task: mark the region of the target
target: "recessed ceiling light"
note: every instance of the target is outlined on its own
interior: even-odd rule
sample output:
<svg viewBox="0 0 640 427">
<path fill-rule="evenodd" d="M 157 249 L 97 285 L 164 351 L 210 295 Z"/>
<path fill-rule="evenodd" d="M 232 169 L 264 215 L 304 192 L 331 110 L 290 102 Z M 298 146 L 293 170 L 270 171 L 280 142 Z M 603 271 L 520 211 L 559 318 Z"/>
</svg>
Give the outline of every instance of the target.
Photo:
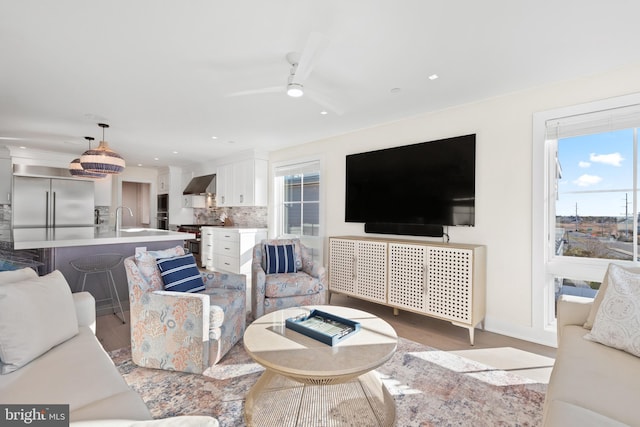
<svg viewBox="0 0 640 427">
<path fill-rule="evenodd" d="M 217 140 L 217 136 L 212 136 L 211 139 L 215 140 L 216 138 Z"/>
<path fill-rule="evenodd" d="M 157 157 L 154 158 L 155 161 L 159 161 L 159 158 Z"/>
<path fill-rule="evenodd" d="M 137 164 L 138 167 L 142 167 L 143 165 L 140 163 Z"/>
<path fill-rule="evenodd" d="M 431 80 L 435 80 L 439 78 L 440 77 L 436 74 L 433 74 L 427 77 L 429 78 L 427 79 Z"/>
<path fill-rule="evenodd" d="M 323 111 L 320 112 L 321 115 L 327 115 L 328 113 L 328 112 L 323 110 Z"/>
<path fill-rule="evenodd" d="M 396 87 L 397 88 L 393 88 L 389 91 L 393 94 L 396 94 L 401 92 L 401 89 Z"/>
<path fill-rule="evenodd" d="M 174 151 L 171 153 L 175 154 L 178 154 L 178 151 Z"/>
<path fill-rule="evenodd" d="M 26 149 L 28 147 L 24 146 L 21 146 L 18 148 L 22 149 Z"/>
</svg>

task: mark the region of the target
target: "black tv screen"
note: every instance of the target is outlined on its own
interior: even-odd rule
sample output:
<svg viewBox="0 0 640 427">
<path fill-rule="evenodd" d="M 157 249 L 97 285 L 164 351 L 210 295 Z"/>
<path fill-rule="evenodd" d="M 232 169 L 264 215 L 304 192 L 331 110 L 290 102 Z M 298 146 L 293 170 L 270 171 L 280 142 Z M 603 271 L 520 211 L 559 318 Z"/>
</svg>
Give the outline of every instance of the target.
<svg viewBox="0 0 640 427">
<path fill-rule="evenodd" d="M 448 225 L 475 226 L 475 134 L 349 155 L 346 156 L 346 185 L 345 222 Z"/>
</svg>

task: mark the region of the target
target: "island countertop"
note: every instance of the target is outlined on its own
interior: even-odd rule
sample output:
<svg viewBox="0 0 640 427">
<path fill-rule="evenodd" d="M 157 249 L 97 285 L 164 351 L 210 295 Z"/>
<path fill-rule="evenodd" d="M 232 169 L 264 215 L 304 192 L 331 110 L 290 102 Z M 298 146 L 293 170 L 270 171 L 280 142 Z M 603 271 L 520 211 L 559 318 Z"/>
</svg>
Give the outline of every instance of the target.
<svg viewBox="0 0 640 427">
<path fill-rule="evenodd" d="M 130 243 L 173 241 L 181 241 L 196 238 L 195 234 L 148 228 L 123 228 L 118 231 L 101 227 L 66 227 L 62 228 L 17 228 L 12 230 L 13 249 L 17 250 L 26 249 L 56 248 L 65 247 L 89 246 Z"/>
</svg>

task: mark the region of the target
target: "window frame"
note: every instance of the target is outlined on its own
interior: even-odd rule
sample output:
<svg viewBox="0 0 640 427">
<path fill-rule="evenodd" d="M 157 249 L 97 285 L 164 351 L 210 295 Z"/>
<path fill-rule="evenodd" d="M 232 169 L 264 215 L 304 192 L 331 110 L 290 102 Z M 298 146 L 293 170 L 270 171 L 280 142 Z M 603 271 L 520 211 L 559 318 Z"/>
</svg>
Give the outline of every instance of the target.
<svg viewBox="0 0 640 427">
<path fill-rule="evenodd" d="M 558 276 L 584 280 L 601 282 L 611 260 L 606 259 L 554 256 L 555 217 L 555 203 L 553 199 L 555 181 L 553 177 L 556 168 L 555 149 L 552 145 L 558 142 L 547 138 L 546 122 L 552 120 L 626 107 L 640 104 L 640 94 L 632 94 L 618 97 L 540 112 L 533 115 L 532 172 L 532 325 L 535 336 L 546 342 L 556 342 L 556 325 L 554 304 L 555 298 L 554 278 Z M 621 264 L 638 265 L 638 262 L 621 260 L 615 262 Z M 634 171 L 634 182 L 637 182 Z"/>
<path fill-rule="evenodd" d="M 314 260 L 320 262 L 323 266 L 325 223 L 325 216 L 324 212 L 325 198 L 323 181 L 324 167 L 324 160 L 320 157 L 305 157 L 274 163 L 272 167 L 271 180 L 273 187 L 273 208 L 272 229 L 276 237 L 281 238 L 291 237 L 300 238 L 301 242 L 312 249 Z M 284 220 L 285 198 L 285 186 L 278 183 L 281 176 L 284 184 L 284 175 L 280 175 L 279 171 L 285 168 L 293 169 L 299 165 L 310 165 L 316 163 L 319 176 L 318 200 L 311 203 L 318 203 L 319 227 L 317 236 L 297 235 L 285 234 Z M 304 203 L 301 199 L 301 212 L 303 209 Z M 303 226 L 300 231 L 303 232 Z"/>
</svg>

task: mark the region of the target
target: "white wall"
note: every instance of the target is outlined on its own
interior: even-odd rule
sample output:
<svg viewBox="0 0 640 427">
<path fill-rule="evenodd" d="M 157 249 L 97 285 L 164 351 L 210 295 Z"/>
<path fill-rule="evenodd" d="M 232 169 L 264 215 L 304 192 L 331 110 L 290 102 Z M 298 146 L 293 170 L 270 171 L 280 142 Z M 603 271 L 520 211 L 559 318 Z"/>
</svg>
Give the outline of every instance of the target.
<svg viewBox="0 0 640 427">
<path fill-rule="evenodd" d="M 532 292 L 536 291 L 531 281 L 532 177 L 540 171 L 532 171 L 532 114 L 537 112 L 640 91 L 640 63 L 613 72 L 519 92 L 508 95 L 418 116 L 331 138 L 277 151 L 270 153 L 270 165 L 288 160 L 317 155 L 324 158 L 322 180 L 326 197 L 325 212 L 327 236 L 344 235 L 364 235 L 363 224 L 344 223 L 344 198 L 345 158 L 347 154 L 473 133 L 477 133 L 476 174 L 476 227 L 450 227 L 449 232 L 452 242 L 483 244 L 487 246 L 487 306 L 486 329 L 496 332 L 527 339 L 538 340 L 536 332 L 532 330 Z"/>
</svg>

